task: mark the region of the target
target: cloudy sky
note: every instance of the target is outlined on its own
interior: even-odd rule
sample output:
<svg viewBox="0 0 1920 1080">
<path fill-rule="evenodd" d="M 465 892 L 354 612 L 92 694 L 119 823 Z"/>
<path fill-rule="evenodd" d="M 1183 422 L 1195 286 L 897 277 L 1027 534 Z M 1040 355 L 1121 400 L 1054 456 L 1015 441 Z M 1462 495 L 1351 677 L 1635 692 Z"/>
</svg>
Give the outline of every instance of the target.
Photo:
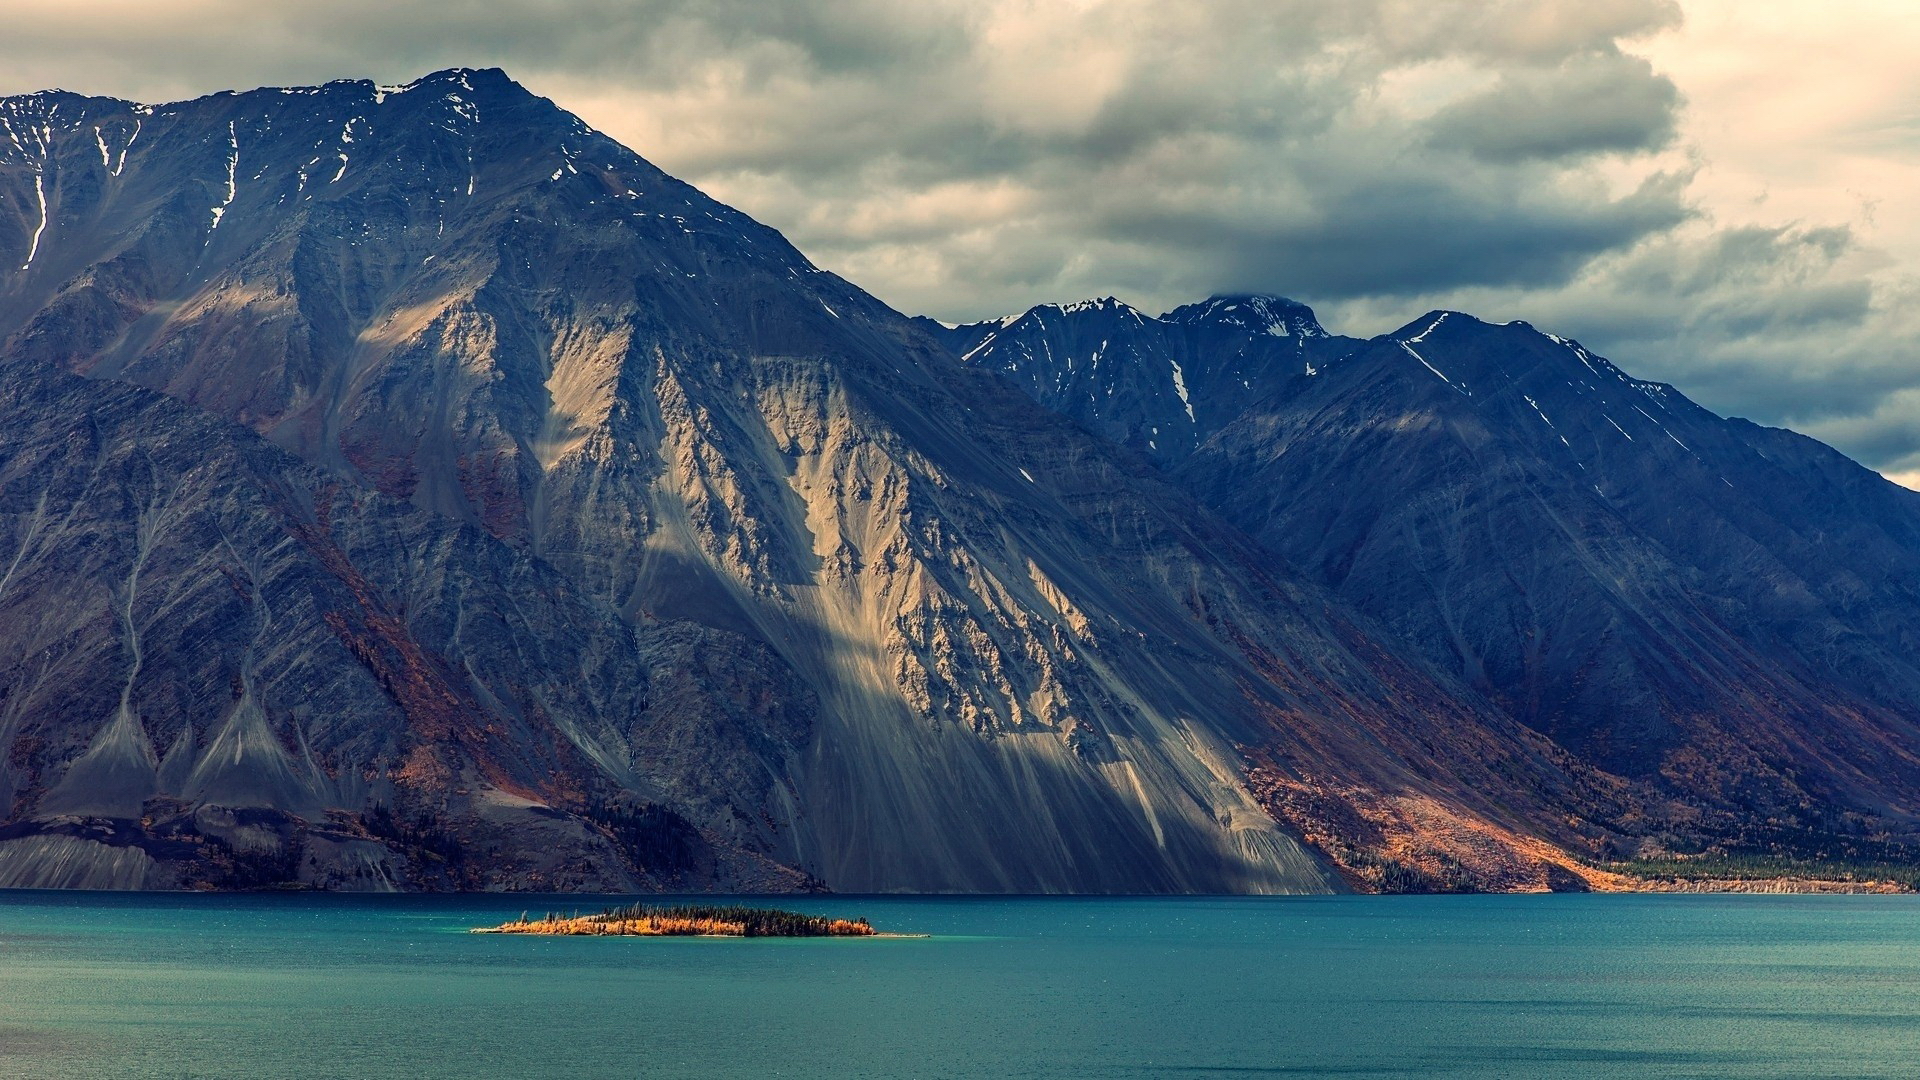
<svg viewBox="0 0 1920 1080">
<path fill-rule="evenodd" d="M 1270 290 L 1311 302 L 1338 332 L 1381 333 L 1439 305 L 1531 322 L 1583 340 L 1636 374 L 1671 381 L 1711 408 L 1812 433 L 1912 486 L 1920 486 L 1920 36 L 1909 0 L 998 0 L 352 0 L 264 5 L 255 0 L 9 0 L 0 52 L 0 94 L 55 86 L 158 102 L 229 88 L 364 76 L 397 83 L 442 66 L 499 66 L 666 168 L 783 230 L 808 254 L 904 310 L 954 320 L 998 315 L 1040 302 L 1113 294 L 1155 312 L 1219 290 Z"/>
</svg>

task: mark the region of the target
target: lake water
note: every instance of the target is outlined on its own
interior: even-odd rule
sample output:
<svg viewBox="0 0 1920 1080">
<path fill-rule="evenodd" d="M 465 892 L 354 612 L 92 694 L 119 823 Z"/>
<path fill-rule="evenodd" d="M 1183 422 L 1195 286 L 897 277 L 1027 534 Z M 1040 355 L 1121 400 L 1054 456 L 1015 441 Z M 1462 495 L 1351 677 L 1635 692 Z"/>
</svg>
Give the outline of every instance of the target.
<svg viewBox="0 0 1920 1080">
<path fill-rule="evenodd" d="M 465 935 L 466 928 L 550 908 L 599 910 L 600 899 L 0 893 L 0 1077 L 991 1077 L 1295 1075 L 1382 1076 L 1920 1076 L 1920 897 L 1611 896 L 1096 899 L 806 898 L 777 901 L 796 910 L 870 917 L 881 930 L 933 934 L 929 940 L 562 939 Z"/>
</svg>

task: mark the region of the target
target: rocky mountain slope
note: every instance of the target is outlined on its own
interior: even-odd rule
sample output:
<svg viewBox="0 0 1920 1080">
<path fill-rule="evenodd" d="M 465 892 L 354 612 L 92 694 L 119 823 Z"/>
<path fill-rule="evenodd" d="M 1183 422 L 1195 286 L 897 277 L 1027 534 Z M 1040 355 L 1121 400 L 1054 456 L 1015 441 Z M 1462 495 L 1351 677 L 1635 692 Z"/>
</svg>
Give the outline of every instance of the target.
<svg viewBox="0 0 1920 1080">
<path fill-rule="evenodd" d="M 1196 450 L 1167 465 L 1183 486 L 1258 539 L 1274 565 L 1303 572 L 1522 722 L 1593 767 L 1654 787 L 1676 803 L 1643 845 L 1715 843 L 1793 851 L 1832 851 L 1863 835 L 1909 842 L 1920 797 L 1920 498 L 1805 437 L 1713 415 L 1668 386 L 1634 379 L 1582 347 L 1518 323 L 1497 327 L 1458 313 L 1435 312 L 1372 342 L 1343 341 L 1312 364 L 1275 363 L 1270 379 L 1205 383 L 1206 393 L 1158 393 L 1157 399 L 1102 412 L 1098 396 L 1085 423 L 1135 444 L 1175 408 L 1217 418 Z M 1156 349 L 1177 328 L 1148 319 L 1137 343 L 1110 337 L 1109 353 Z M 1043 350 L 1022 372 L 1029 388 L 1063 376 Z M 1218 354 L 1224 367 L 1267 342 L 1257 331 Z"/>
<path fill-rule="evenodd" d="M 292 881 L 329 888 L 460 887 L 507 883 L 554 889 L 664 887 L 689 876 L 744 888 L 805 885 L 801 875 L 725 845 L 710 845 L 652 802 L 661 792 L 633 762 L 648 745 L 645 703 L 663 688 L 648 666 L 698 647 L 654 648 L 553 571 L 463 525 L 343 484 L 244 432 L 151 393 L 7 366 L 0 401 L 6 453 L 0 460 L 0 509 L 9 550 L 0 587 L 5 673 L 0 722 L 10 744 L 0 794 L 13 811 L 0 836 L 0 880 L 9 885 L 100 887 L 256 886 Z M 743 731 L 718 725 L 718 746 L 780 730 L 773 715 Z M 582 746 L 629 747 L 629 759 L 591 768 Z M 639 825 L 643 844 L 617 844 L 609 827 Z M 566 787 L 572 814 L 549 809 L 554 788 Z M 551 721 L 591 723 L 570 740 Z"/>
<path fill-rule="evenodd" d="M 1887 482 L 1810 439 L 1712 415 L 1667 386 L 1635 380 L 1573 342 L 1438 311 L 1363 349 L 1316 380 L 1249 410 L 1184 469 L 1211 503 L 1502 704 L 1513 715 L 1594 763 L 1624 775 L 1657 777 L 1731 817 L 1813 827 L 1846 810 L 1910 822 L 1920 791 L 1920 664 L 1920 495 Z M 1338 476 L 1340 497 L 1318 495 Z"/>
<path fill-rule="evenodd" d="M 808 262 L 776 233 L 685 186 L 495 71 L 449 70 L 398 88 L 351 81 L 147 106 L 54 92 L 0 101 L 0 618 L 0 884 L 106 887 L 302 883 L 329 887 L 1052 891 L 1317 891 L 1465 867 L 1496 888 L 1578 884 L 1578 859 L 1619 845 L 1623 823 L 1660 814 L 1648 791 L 1580 763 L 1420 656 L 1386 647 L 1375 624 L 1289 574 L 1148 466 L 946 351 L 932 333 Z"/>
</svg>

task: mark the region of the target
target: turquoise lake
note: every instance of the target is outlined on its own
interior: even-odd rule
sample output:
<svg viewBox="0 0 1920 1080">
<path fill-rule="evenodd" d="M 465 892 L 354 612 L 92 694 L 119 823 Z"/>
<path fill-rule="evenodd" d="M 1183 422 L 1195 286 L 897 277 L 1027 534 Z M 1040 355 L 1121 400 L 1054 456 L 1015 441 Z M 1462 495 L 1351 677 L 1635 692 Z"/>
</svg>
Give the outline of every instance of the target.
<svg viewBox="0 0 1920 1080">
<path fill-rule="evenodd" d="M 200 896 L 0 892 L 0 1077 L 1161 1077 L 1237 1075 L 1426 1076 L 1912 1076 L 1920 1074 L 1920 897 L 1614 896 L 1091 899 L 786 898 L 777 907 L 870 918 L 881 930 L 933 934 L 929 940 L 560 939 L 466 935 L 466 928 L 543 910 L 599 910 L 603 899 L 499 897 Z"/>
</svg>

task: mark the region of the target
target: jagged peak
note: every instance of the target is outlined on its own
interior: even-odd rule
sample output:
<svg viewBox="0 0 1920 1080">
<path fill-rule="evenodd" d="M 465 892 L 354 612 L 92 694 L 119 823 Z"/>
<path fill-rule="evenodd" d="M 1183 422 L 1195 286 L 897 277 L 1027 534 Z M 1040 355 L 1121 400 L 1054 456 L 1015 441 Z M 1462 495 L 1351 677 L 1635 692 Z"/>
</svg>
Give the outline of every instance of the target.
<svg viewBox="0 0 1920 1080">
<path fill-rule="evenodd" d="M 1102 298 L 1091 298 L 1064 305 L 1047 305 L 1059 307 L 1063 313 L 1072 314 L 1091 311 L 1100 312 L 1111 311 L 1122 314 L 1130 313 L 1138 317 L 1142 315 L 1138 310 L 1113 296 L 1109 295 Z"/>
<path fill-rule="evenodd" d="M 1522 319 L 1498 324 L 1490 323 L 1473 315 L 1455 310 L 1434 309 L 1386 336 L 1392 340 L 1407 344 L 1421 344 L 1445 329 L 1454 330 L 1469 328 L 1520 335 L 1551 344 L 1562 350 L 1597 375 L 1609 376 L 1636 383 L 1640 381 L 1634 379 L 1608 360 L 1592 352 L 1579 342 L 1538 328 Z"/>
<path fill-rule="evenodd" d="M 1393 354 L 1417 360 L 1454 387 L 1471 396 L 1469 384 L 1477 384 L 1489 371 L 1484 362 L 1485 349 L 1459 347 L 1466 343 L 1494 341 L 1493 354 L 1510 358 L 1528 354 L 1562 367 L 1567 376 L 1589 386 L 1611 384 L 1637 390 L 1663 405 L 1691 402 L 1670 385 L 1638 379 L 1575 340 L 1544 331 L 1521 319 L 1495 324 L 1459 310 L 1434 309 L 1377 340 L 1391 345 Z M 1512 372 L 1511 360 L 1495 363 L 1495 369 Z"/>
<path fill-rule="evenodd" d="M 0 97 L 0 102 L 13 103 L 36 102 L 49 102 L 58 103 L 70 100 L 89 100 L 89 96 L 61 88 L 56 87 Z"/>
<path fill-rule="evenodd" d="M 1417 343 L 1425 341 L 1436 332 L 1451 324 L 1456 328 L 1460 326 L 1477 326 L 1482 327 L 1490 325 L 1472 315 L 1460 311 L 1445 309 L 1433 309 L 1384 336 L 1405 343 Z"/>
<path fill-rule="evenodd" d="M 1246 294 L 1217 294 L 1204 301 L 1182 305 L 1161 316 L 1162 321 L 1194 325 L 1219 325 L 1234 326 L 1256 334 L 1263 333 L 1278 337 L 1330 337 L 1308 305 L 1274 294 L 1250 293 Z"/>
<path fill-rule="evenodd" d="M 1050 315 L 1072 315 L 1090 312 L 1111 312 L 1123 315 L 1130 315 L 1143 322 L 1152 320 L 1138 309 L 1110 295 L 1063 304 L 1048 302 L 1003 316 L 949 327 L 951 329 L 962 329 L 967 327 L 992 326 L 1003 330 L 1029 318 L 1045 319 Z"/>
<path fill-rule="evenodd" d="M 427 91 L 435 98 L 453 100 L 470 100 L 503 97 L 533 98 L 537 96 L 498 68 L 453 67 L 434 71 L 405 83 L 383 83 L 369 78 L 343 78 L 316 85 L 263 87 L 241 96 L 263 95 L 332 97 L 344 95 L 356 100 L 369 98 L 375 107 L 386 105 L 390 100 Z"/>
<path fill-rule="evenodd" d="M 121 101 L 117 99 L 93 96 L 58 88 L 0 97 L 0 117 L 12 122 L 28 123 L 64 129 L 80 126 L 94 105 L 103 105 L 109 108 L 130 108 L 136 112 L 151 113 L 152 107 Z M 15 131 L 14 142 L 20 141 L 22 133 Z"/>
<path fill-rule="evenodd" d="M 453 67 L 437 70 L 402 84 L 385 84 L 369 78 L 342 78 L 315 85 L 266 86 L 244 91 L 226 89 L 187 99 L 162 103 L 144 103 L 125 99 L 88 95 L 57 88 L 0 97 L 0 109 L 56 108 L 67 103 L 105 102 L 124 106 L 144 115 L 159 110 L 172 110 L 201 101 L 251 97 L 257 95 L 308 96 L 351 94 L 372 98 L 376 105 L 384 103 L 387 99 L 418 90 L 440 88 L 447 94 L 483 94 L 516 93 L 530 98 L 536 95 L 499 68 Z"/>
</svg>

